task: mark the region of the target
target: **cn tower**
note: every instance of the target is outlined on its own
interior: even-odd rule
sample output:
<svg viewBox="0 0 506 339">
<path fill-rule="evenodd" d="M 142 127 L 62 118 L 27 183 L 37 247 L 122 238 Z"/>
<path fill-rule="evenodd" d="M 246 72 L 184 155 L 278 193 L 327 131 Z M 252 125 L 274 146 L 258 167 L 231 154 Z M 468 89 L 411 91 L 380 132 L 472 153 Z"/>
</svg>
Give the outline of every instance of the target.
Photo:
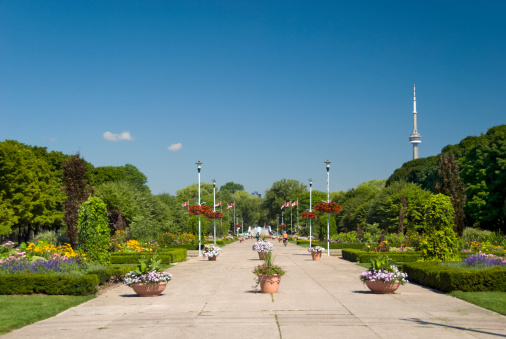
<svg viewBox="0 0 506 339">
<path fill-rule="evenodd" d="M 416 100 L 416 88 L 414 85 L 414 101 L 413 106 L 414 104 L 413 119 L 413 127 L 414 125 L 413 131 L 409 138 L 410 143 L 413 144 L 413 159 L 418 159 L 418 146 L 421 142 L 421 135 L 418 133 L 417 128 L 417 121 Z"/>
</svg>

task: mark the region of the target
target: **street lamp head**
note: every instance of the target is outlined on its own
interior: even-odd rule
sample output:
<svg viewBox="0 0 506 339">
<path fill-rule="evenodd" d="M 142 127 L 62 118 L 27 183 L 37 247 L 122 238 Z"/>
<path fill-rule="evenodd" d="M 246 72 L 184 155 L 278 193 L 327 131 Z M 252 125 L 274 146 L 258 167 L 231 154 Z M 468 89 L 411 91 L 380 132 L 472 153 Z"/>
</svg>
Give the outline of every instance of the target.
<svg viewBox="0 0 506 339">
<path fill-rule="evenodd" d="M 325 160 L 326 166 L 327 171 L 329 171 L 331 161 L 327 160 L 326 162 Z"/>
<path fill-rule="evenodd" d="M 213 183 L 213 187 L 217 186 L 216 185 L 216 181 L 214 178 L 212 181 Z"/>
<path fill-rule="evenodd" d="M 310 178 L 309 181 L 310 186 L 312 186 L 313 179 Z"/>
<path fill-rule="evenodd" d="M 197 162 L 196 163 L 197 166 L 199 173 L 201 169 L 201 166 L 203 163 L 199 161 Z"/>
</svg>

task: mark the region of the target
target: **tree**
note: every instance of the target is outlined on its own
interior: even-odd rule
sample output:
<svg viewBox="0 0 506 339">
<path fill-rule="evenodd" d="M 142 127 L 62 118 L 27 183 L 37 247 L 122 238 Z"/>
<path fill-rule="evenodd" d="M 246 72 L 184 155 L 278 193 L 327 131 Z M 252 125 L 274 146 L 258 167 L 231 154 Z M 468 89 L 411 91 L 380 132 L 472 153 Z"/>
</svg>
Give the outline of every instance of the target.
<svg viewBox="0 0 506 339">
<path fill-rule="evenodd" d="M 77 235 L 78 213 L 80 205 L 88 198 L 90 191 L 87 187 L 87 181 L 85 176 L 87 169 L 84 159 L 81 158 L 79 152 L 63 162 L 63 189 L 67 197 L 64 204 L 64 222 L 67 228 L 67 236 L 72 247 L 75 247 L 77 243 Z"/>
<path fill-rule="evenodd" d="M 283 179 L 273 183 L 272 187 L 266 191 L 262 206 L 266 213 L 265 217 L 265 221 L 267 224 L 276 225 L 278 220 L 281 215 L 281 206 L 287 201 L 301 193 L 307 190 L 307 186 L 296 180 L 290 179 Z"/>
<path fill-rule="evenodd" d="M 349 231 L 357 230 L 357 227 L 364 227 L 366 222 L 366 215 L 373 200 L 384 188 L 385 180 L 373 180 L 368 182 L 360 184 L 357 188 L 352 189 L 348 191 L 340 198 L 332 200 L 342 206 L 342 210 L 336 217 L 338 224 L 340 230 Z"/>
<path fill-rule="evenodd" d="M 432 157 L 422 158 L 412 160 L 405 163 L 388 178 L 385 184 L 386 188 L 396 182 L 407 182 L 419 184 L 424 189 L 434 192 L 435 183 L 437 179 L 438 163 L 438 157 L 433 155 Z"/>
<path fill-rule="evenodd" d="M 403 207 L 401 199 L 403 195 L 406 199 L 407 204 L 404 216 L 404 231 L 415 230 L 421 228 L 425 203 L 432 193 L 423 189 L 418 185 L 413 183 L 399 182 L 383 189 L 380 193 L 376 195 L 370 204 L 366 216 L 366 223 L 371 224 L 378 223 L 381 229 L 387 232 L 396 232 L 398 229 L 400 212 Z"/>
<path fill-rule="evenodd" d="M 422 252 L 422 259 L 428 261 L 456 261 L 460 259 L 458 252 L 459 248 L 459 241 L 456 234 L 453 230 L 454 224 L 453 216 L 455 212 L 453 208 L 449 197 L 442 194 L 437 194 L 430 197 L 424 207 L 424 216 L 423 227 L 425 235 L 419 246 Z"/>
<path fill-rule="evenodd" d="M 489 129 L 486 134 L 479 137 L 468 140 L 461 159 L 459 159 L 460 167 L 460 175 L 465 182 L 467 193 L 467 199 L 465 210 L 468 217 L 474 222 L 474 226 L 491 229 L 506 230 L 506 219 L 503 211 L 506 201 L 504 192 L 506 192 L 506 125 L 501 125 Z"/>
<path fill-rule="evenodd" d="M 440 163 L 438 173 L 440 179 L 436 184 L 436 190 L 440 193 L 444 194 L 450 197 L 452 205 L 455 211 L 454 219 L 455 223 L 455 230 L 459 236 L 461 236 L 465 226 L 465 217 L 464 208 L 466 201 L 466 190 L 465 185 L 462 179 L 459 175 L 459 167 L 456 161 L 453 153 L 451 154 L 444 154 L 439 157 Z"/>
<path fill-rule="evenodd" d="M 59 188 L 59 184 L 54 172 L 44 158 L 38 155 L 30 147 L 15 141 L 8 140 L 0 143 L 0 234 L 9 234 L 13 231 L 12 227 L 17 227 L 19 241 L 28 239 L 30 232 L 42 225 L 51 226 L 56 224 L 63 218 L 59 207 L 64 197 Z"/>
<path fill-rule="evenodd" d="M 110 234 L 108 224 L 108 217 L 106 205 L 99 197 L 90 197 L 79 207 L 78 236 L 80 249 L 84 251 L 88 260 L 98 262 L 104 265 L 108 265 L 110 262 L 110 255 L 108 251 L 110 246 Z"/>
<path fill-rule="evenodd" d="M 130 183 L 140 188 L 146 190 L 150 190 L 146 185 L 147 181 L 147 177 L 133 165 L 127 164 L 123 166 L 105 166 L 93 168 L 90 172 L 90 185 L 96 186 L 108 182 L 116 182 L 125 181 Z"/>
<path fill-rule="evenodd" d="M 244 186 L 240 184 L 232 182 L 227 182 L 227 183 L 221 186 L 220 189 L 221 192 L 228 191 L 233 194 L 237 192 L 238 191 L 242 191 L 244 190 Z"/>
</svg>

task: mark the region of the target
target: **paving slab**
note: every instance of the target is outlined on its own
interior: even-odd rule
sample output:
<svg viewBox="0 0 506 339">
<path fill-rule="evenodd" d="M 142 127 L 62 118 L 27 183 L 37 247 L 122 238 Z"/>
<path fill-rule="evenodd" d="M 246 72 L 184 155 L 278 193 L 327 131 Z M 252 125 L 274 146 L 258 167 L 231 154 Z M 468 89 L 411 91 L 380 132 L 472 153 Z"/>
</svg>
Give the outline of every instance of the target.
<svg viewBox="0 0 506 339">
<path fill-rule="evenodd" d="M 323 255 L 321 261 L 313 261 L 306 249 L 289 243 L 287 247 L 273 240 L 275 259 L 288 273 L 282 277 L 279 293 L 271 295 L 257 293 L 253 268 L 261 262 L 251 248 L 255 240 L 248 240 L 243 243 L 236 242 L 225 246 L 217 261 L 209 261 L 202 257 L 192 257 L 170 269 L 174 277 L 160 297 L 139 298 L 130 287 L 119 285 L 106 291 L 94 299 L 65 311 L 56 316 L 4 335 L 2 339 L 34 337 L 39 338 L 182 338 L 306 338 L 312 336 L 323 338 L 443 338 L 506 338 L 506 317 L 417 284 L 402 285 L 393 295 L 377 295 L 370 292 L 359 279 L 359 275 L 364 269 L 335 255 L 329 256 Z"/>
</svg>

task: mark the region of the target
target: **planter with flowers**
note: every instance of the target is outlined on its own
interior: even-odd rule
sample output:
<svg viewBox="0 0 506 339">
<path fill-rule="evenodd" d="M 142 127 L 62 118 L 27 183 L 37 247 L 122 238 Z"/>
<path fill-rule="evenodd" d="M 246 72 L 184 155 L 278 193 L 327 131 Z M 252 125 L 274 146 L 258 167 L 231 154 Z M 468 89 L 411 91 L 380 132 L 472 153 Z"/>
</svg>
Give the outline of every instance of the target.
<svg viewBox="0 0 506 339">
<path fill-rule="evenodd" d="M 313 209 L 319 212 L 326 213 L 338 213 L 342 210 L 341 206 L 338 205 L 334 202 L 321 202 L 314 205 Z"/>
<path fill-rule="evenodd" d="M 322 246 L 316 246 L 308 248 L 308 251 L 311 253 L 312 257 L 313 260 L 318 261 L 321 259 L 322 252 L 326 251 L 325 250 Z"/>
<path fill-rule="evenodd" d="M 271 252 L 274 248 L 273 244 L 268 241 L 260 240 L 253 244 L 252 249 L 253 250 L 257 252 L 260 260 L 264 260 L 265 259 L 265 255 Z"/>
<path fill-rule="evenodd" d="M 243 243 L 245 239 L 244 237 L 240 237 L 239 239 L 240 243 Z"/>
<path fill-rule="evenodd" d="M 315 212 L 311 212 L 307 211 L 302 213 L 301 212 L 301 217 L 305 219 L 314 219 L 318 216 L 317 215 Z"/>
<path fill-rule="evenodd" d="M 155 261 L 156 257 L 150 257 L 149 259 L 141 258 L 137 267 L 134 271 L 131 271 L 125 275 L 123 283 L 128 286 L 132 287 L 133 289 L 139 296 L 144 297 L 159 296 L 163 291 L 166 288 L 167 282 L 171 280 L 172 276 L 170 273 L 161 271 L 158 267 L 160 264 L 161 260 Z"/>
<path fill-rule="evenodd" d="M 405 284 L 407 282 L 407 274 L 400 272 L 396 266 L 390 264 L 390 261 L 388 257 L 378 257 L 371 260 L 372 267 L 368 270 L 361 273 L 360 278 L 373 293 L 386 294 L 390 294 L 395 292 L 401 284 Z"/>
<path fill-rule="evenodd" d="M 274 264 L 274 258 L 271 252 L 266 252 L 263 264 L 256 266 L 252 272 L 257 276 L 257 286 L 259 283 L 262 293 L 278 293 L 279 285 L 281 278 L 286 272 L 279 266 Z"/>
<path fill-rule="evenodd" d="M 203 252 L 202 252 L 204 257 L 207 257 L 209 261 L 216 261 L 217 257 L 217 256 L 221 254 L 221 249 L 219 246 L 211 244 L 206 244 L 204 247 Z"/>
</svg>

